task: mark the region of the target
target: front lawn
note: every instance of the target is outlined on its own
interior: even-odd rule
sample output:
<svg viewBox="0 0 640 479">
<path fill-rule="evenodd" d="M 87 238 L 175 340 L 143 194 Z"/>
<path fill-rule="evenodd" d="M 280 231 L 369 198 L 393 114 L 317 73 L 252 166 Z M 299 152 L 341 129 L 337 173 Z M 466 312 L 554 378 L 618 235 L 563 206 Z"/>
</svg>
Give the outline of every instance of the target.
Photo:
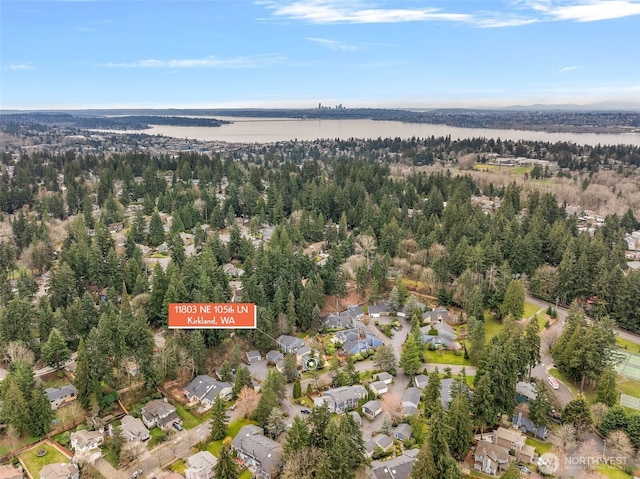
<svg viewBox="0 0 640 479">
<path fill-rule="evenodd" d="M 241 428 L 247 425 L 252 424 L 256 424 L 255 421 L 250 420 L 241 418 L 230 423 L 227 432 L 227 436 L 233 438 L 237 435 Z M 214 456 L 219 457 L 223 444 L 223 440 L 220 440 L 209 443 L 206 449 L 214 455 Z"/>
<path fill-rule="evenodd" d="M 249 469 L 245 469 L 239 476 L 238 479 L 252 479 L 253 475 L 251 471 Z"/>
<path fill-rule="evenodd" d="M 151 449 L 156 446 L 156 445 L 165 441 L 167 437 L 167 433 L 158 427 L 155 427 L 150 430 L 150 438 L 147 444 L 147 449 Z"/>
<path fill-rule="evenodd" d="M 179 474 L 184 475 L 187 468 L 187 465 L 183 459 L 178 459 L 170 465 L 170 467 L 171 471 Z"/>
<path fill-rule="evenodd" d="M 502 322 L 496 319 L 495 315 L 487 312 L 486 311 L 484 315 L 485 331 L 485 344 L 488 344 L 492 338 L 496 336 L 499 333 L 503 326 Z"/>
<path fill-rule="evenodd" d="M 210 418 L 211 413 L 210 411 L 201 417 L 196 416 L 188 410 L 182 405 L 177 402 L 175 405 L 177 413 L 182 421 L 184 428 L 188 430 L 193 428 L 204 422 Z"/>
<path fill-rule="evenodd" d="M 47 444 L 42 443 L 26 451 L 19 456 L 21 458 L 32 477 L 40 477 L 40 472 L 45 465 L 56 463 L 67 463 L 69 462 L 68 458 L 61 453 L 55 448 Z M 37 452 L 41 450 L 47 451 L 45 455 L 39 458 Z"/>
<path fill-rule="evenodd" d="M 428 349 L 424 351 L 424 361 L 431 364 L 442 364 L 466 366 L 468 365 L 471 366 L 472 364 L 470 360 L 465 358 L 463 353 L 456 355 L 451 351 L 443 349 L 433 350 L 428 350 Z"/>
<path fill-rule="evenodd" d="M 531 437 L 526 437 L 526 444 L 534 447 L 539 456 L 551 451 L 552 447 L 552 443 L 544 442 L 540 441 Z"/>
</svg>

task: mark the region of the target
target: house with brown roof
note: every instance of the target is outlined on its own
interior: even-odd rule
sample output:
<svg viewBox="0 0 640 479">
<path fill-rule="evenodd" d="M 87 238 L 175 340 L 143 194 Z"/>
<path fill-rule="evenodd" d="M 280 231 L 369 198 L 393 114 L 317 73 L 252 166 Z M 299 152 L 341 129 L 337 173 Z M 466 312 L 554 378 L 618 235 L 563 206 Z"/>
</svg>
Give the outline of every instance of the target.
<svg viewBox="0 0 640 479">
<path fill-rule="evenodd" d="M 0 479 L 23 479 L 24 477 L 23 472 L 19 469 L 11 465 L 0 465 Z"/>
<path fill-rule="evenodd" d="M 40 479 L 79 479 L 79 469 L 76 464 L 66 463 L 55 463 L 53 464 L 48 464 L 43 467 L 40 472 Z"/>
<path fill-rule="evenodd" d="M 509 450 L 492 442 L 481 440 L 478 443 L 474 452 L 474 469 L 489 475 L 497 475 L 502 473 L 508 466 L 513 457 L 509 455 Z"/>
</svg>

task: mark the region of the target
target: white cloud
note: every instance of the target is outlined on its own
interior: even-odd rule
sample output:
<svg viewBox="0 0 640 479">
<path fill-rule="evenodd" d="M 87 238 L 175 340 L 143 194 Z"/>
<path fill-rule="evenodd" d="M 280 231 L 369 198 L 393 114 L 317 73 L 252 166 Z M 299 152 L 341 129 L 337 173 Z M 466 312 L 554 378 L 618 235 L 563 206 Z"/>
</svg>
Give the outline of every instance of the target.
<svg viewBox="0 0 640 479">
<path fill-rule="evenodd" d="M 640 0 L 502 0 L 502 6 L 493 11 L 483 10 L 476 11 L 472 10 L 458 13 L 445 11 L 440 8 L 427 7 L 423 8 L 410 8 L 398 7 L 398 3 L 385 0 L 378 0 L 379 4 L 371 5 L 362 0 L 261 0 L 255 3 L 263 5 L 270 11 L 273 17 L 302 21 L 315 24 L 389 23 L 439 21 L 463 23 L 483 28 L 515 27 L 545 21 L 553 21 L 557 20 L 586 22 L 618 18 L 634 15 L 640 15 Z M 388 8 L 383 6 L 385 2 L 392 6 Z M 451 2 L 455 5 L 461 3 Z"/>
<path fill-rule="evenodd" d="M 220 58 L 213 56 L 197 59 L 172 59 L 168 60 L 152 59 L 148 59 L 125 63 L 110 63 L 103 65 L 108 67 L 131 68 L 169 68 L 173 69 L 194 68 L 218 68 L 222 69 L 235 68 L 256 68 L 268 66 L 283 62 L 286 58 L 273 55 L 266 55 L 262 56 L 254 56 L 227 58 Z"/>
<path fill-rule="evenodd" d="M 573 71 L 578 69 L 580 67 L 574 65 L 570 66 L 564 67 L 559 70 L 559 73 L 563 73 Z"/>
<path fill-rule="evenodd" d="M 471 21 L 471 16 L 467 14 L 447 13 L 435 8 L 372 8 L 357 1 L 349 2 L 330 0 L 295 0 L 282 3 L 274 1 L 261 2 L 277 17 L 284 17 L 319 24 L 346 23 L 394 23 L 405 22 L 432 21 L 436 20 L 466 22 Z"/>
<path fill-rule="evenodd" d="M 360 50 L 360 47 L 343 43 L 336 40 L 329 39 L 325 38 L 311 37 L 306 37 L 305 40 L 313 42 L 325 46 L 333 50 L 350 51 L 356 51 Z"/>
<path fill-rule="evenodd" d="M 587 1 L 583 0 L 578 3 L 573 5 L 553 7 L 548 9 L 548 13 L 559 20 L 572 20 L 580 22 L 588 22 L 620 18 L 629 16 L 640 15 L 640 2 L 633 0 L 601 0 Z"/>
<path fill-rule="evenodd" d="M 24 63 L 21 63 L 17 64 L 12 64 L 8 67 L 12 70 L 33 70 L 37 69 L 33 66 L 29 64 Z"/>
</svg>

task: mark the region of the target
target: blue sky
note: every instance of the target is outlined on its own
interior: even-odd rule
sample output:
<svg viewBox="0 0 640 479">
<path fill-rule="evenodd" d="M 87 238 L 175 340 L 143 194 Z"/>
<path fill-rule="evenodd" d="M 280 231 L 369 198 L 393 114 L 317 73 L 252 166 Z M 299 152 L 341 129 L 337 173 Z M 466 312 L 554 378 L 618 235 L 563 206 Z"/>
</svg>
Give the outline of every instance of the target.
<svg viewBox="0 0 640 479">
<path fill-rule="evenodd" d="M 56 1 L 2 0 L 0 7 L 0 109 L 124 107 L 315 107 L 320 102 L 326 105 L 393 107 L 467 107 L 524 104 L 588 103 L 603 101 L 640 101 L 640 0 L 346 0 Z"/>
</svg>

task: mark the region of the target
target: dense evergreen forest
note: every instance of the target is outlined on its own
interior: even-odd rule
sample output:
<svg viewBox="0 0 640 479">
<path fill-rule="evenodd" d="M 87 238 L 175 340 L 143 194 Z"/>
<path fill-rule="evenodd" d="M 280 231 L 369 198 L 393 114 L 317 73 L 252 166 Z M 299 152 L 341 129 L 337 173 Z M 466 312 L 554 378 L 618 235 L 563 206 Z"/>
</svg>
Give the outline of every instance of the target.
<svg viewBox="0 0 640 479">
<path fill-rule="evenodd" d="M 100 383 L 115 384 L 128 358 L 136 360 L 147 383 L 154 385 L 183 372 L 196 373 L 206 367 L 205 350 L 227 337 L 224 331 L 183 331 L 172 336 L 167 347 L 154 358 L 152 329 L 166 325 L 168 302 L 230 301 L 233 292 L 222 266 L 230 262 L 244 268 L 242 300 L 258 304 L 258 327 L 269 335 L 320 328 L 320 311 L 327 295 L 345 296 L 351 280 L 359 290 L 379 298 L 391 289 L 397 276 L 422 284 L 444 304 L 455 304 L 477 319 L 487 307 L 500 314 L 507 287 L 514 277 L 522 278 L 532 295 L 566 304 L 576 299 L 589 303 L 593 317 L 611 316 L 623 328 L 640 332 L 640 272 L 626 270 L 624 234 L 640 226 L 631 209 L 623 216 L 609 215 L 594 235 L 578 230 L 576 216 L 568 216 L 552 195 L 535 191 L 525 196 L 516 184 L 482 191 L 470 176 L 415 172 L 401 177 L 391 174 L 390 165 L 375 158 L 378 143 L 394 149 L 395 140 L 379 140 L 351 155 L 318 153 L 323 146 L 294 144 L 255 147 L 222 156 L 192 153 L 154 156 L 147 153 L 99 155 L 71 153 L 24 153 L 15 164 L 7 153 L 2 163 L 16 167 L 11 178 L 5 171 L 0 182 L 0 202 L 4 224 L 10 223 L 11 238 L 0 243 L 0 341 L 3 347 L 20 340 L 39 357 L 57 358 L 46 345 L 61 334 L 65 342 L 58 349 L 78 350 L 85 388 L 79 388 L 82 404 L 88 405 L 92 396 L 101 394 Z M 144 260 L 146 248 L 151 250 L 165 243 L 171 260 L 165 271 L 158 265 L 150 272 Z M 307 244 L 326 241 L 327 261 L 320 263 L 302 252 Z M 271 347 L 269 336 L 255 331 L 238 332 L 260 349 Z M 471 199 L 482 193 L 499 201 L 500 206 L 487 213 Z M 49 274 L 48 292 L 33 302 L 38 286 L 33 275 Z M 408 149 L 420 142 L 445 148 L 448 139 L 399 142 L 398 147 Z M 111 225 L 122 223 L 127 240 L 119 247 L 110 231 Z M 183 234 L 194 234 L 194 254 L 186 254 Z M 274 228 L 269 243 L 257 242 L 267 224 Z M 356 253 L 367 259 L 350 270 L 349 258 Z M 349 151 L 349 142 L 334 142 L 334 152 Z M 65 235 L 53 226 L 60 220 L 67 220 Z M 471 141 L 456 143 L 458 149 L 475 147 Z"/>
</svg>

